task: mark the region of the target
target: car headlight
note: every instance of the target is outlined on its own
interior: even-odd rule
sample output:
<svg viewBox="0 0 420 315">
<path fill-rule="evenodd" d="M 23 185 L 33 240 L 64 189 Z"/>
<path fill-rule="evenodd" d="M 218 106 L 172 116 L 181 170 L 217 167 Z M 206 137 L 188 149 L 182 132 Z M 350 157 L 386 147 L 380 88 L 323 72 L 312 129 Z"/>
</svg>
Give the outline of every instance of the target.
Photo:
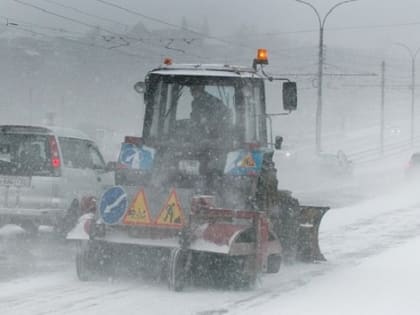
<svg viewBox="0 0 420 315">
<path fill-rule="evenodd" d="M 200 162 L 196 160 L 180 160 L 179 163 L 178 168 L 180 172 L 186 175 L 199 175 L 199 172 Z"/>
</svg>

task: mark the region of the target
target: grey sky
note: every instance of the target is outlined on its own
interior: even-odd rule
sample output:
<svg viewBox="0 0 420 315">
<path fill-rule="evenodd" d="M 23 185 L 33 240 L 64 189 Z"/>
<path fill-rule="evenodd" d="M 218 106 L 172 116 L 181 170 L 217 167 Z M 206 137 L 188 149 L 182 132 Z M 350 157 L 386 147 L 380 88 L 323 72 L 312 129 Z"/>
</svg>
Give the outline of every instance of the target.
<svg viewBox="0 0 420 315">
<path fill-rule="evenodd" d="M 318 22 L 314 12 L 307 6 L 292 0 L 261 0 L 257 1 L 243 0 L 155 0 L 151 1 L 135 0 L 108 0 L 108 1 L 175 24 L 180 24 L 183 16 L 189 21 L 189 27 L 194 28 L 201 24 L 204 18 L 208 20 L 212 34 L 220 37 L 231 34 L 245 24 L 252 26 L 259 37 L 269 39 L 280 36 L 290 39 L 297 47 L 303 43 L 310 45 L 318 45 Z M 326 24 L 325 41 L 326 45 L 361 48 L 369 49 L 386 53 L 390 50 L 394 53 L 396 42 L 401 42 L 414 49 L 420 45 L 420 9 L 420 2 L 416 0 L 360 0 L 340 6 L 335 9 L 328 18 Z M 0 15 L 46 26 L 61 27 L 72 30 L 85 31 L 84 27 L 41 12 L 11 0 L 0 0 Z M 142 18 L 108 6 L 95 0 L 50 0 L 102 17 L 117 20 L 126 24 L 134 24 Z M 20 0 L 88 23 L 112 26 L 104 21 L 81 15 L 71 10 L 58 7 L 46 0 Z M 324 0 L 307 0 L 315 6 L 323 17 L 330 7 L 340 1 Z M 153 28 L 163 27 L 159 23 L 143 20 L 146 26 Z"/>
</svg>

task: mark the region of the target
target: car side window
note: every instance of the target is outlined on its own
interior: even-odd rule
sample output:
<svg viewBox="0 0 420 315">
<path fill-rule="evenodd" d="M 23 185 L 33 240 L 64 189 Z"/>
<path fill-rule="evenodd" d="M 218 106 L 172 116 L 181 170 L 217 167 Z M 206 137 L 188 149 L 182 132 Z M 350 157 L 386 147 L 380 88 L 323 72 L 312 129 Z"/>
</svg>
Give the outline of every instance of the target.
<svg viewBox="0 0 420 315">
<path fill-rule="evenodd" d="M 59 137 L 60 145 L 63 157 L 64 165 L 71 168 L 86 169 L 105 168 L 105 164 L 101 155 L 98 150 L 92 142 L 87 140 L 73 138 Z"/>
<path fill-rule="evenodd" d="M 105 169 L 105 164 L 104 160 L 97 147 L 92 144 L 90 145 L 89 146 L 89 152 L 92 162 L 93 168 L 96 169 Z"/>
</svg>

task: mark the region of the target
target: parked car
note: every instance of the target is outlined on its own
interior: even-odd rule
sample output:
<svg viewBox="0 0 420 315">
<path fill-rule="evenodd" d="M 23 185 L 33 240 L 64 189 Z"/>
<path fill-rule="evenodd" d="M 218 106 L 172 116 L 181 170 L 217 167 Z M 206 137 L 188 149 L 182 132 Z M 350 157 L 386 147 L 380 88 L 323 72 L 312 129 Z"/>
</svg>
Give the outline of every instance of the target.
<svg viewBox="0 0 420 315">
<path fill-rule="evenodd" d="M 35 233 L 40 225 L 51 225 L 59 232 L 65 234 L 74 226 L 81 211 L 81 197 L 88 194 L 98 196 L 105 187 L 114 185 L 114 173 L 107 168 L 104 160 L 96 144 L 83 133 L 77 130 L 62 128 L 19 125 L 0 125 L 0 223 L 11 223 L 19 225 L 29 232 Z"/>
<path fill-rule="evenodd" d="M 420 152 L 416 152 L 412 154 L 410 158 L 407 166 L 405 170 L 405 172 L 406 178 L 410 179 L 419 178 L 420 180 Z"/>
</svg>

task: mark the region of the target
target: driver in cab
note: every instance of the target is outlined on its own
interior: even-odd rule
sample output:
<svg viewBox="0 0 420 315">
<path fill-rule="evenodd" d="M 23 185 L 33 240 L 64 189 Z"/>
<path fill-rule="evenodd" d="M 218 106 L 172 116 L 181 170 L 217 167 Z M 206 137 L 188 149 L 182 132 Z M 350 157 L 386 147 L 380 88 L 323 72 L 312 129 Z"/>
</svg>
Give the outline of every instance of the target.
<svg viewBox="0 0 420 315">
<path fill-rule="evenodd" d="M 205 175 L 206 181 L 207 193 L 212 193 L 216 188 L 216 182 L 217 175 L 223 173 L 224 164 L 223 151 L 226 146 L 229 146 L 229 141 L 231 130 L 232 121 L 230 109 L 218 98 L 205 91 L 204 85 L 194 85 L 189 88 L 193 99 L 191 105 L 191 119 L 193 128 L 192 135 L 198 142 L 201 149 L 199 158 L 200 162 L 199 173 Z"/>
<path fill-rule="evenodd" d="M 190 87 L 190 91 L 193 98 L 192 105 L 191 118 L 195 130 L 199 131 L 205 138 L 219 138 L 224 136 L 224 132 L 231 122 L 231 114 L 229 108 L 218 98 L 205 91 L 205 87 L 202 85 L 194 85 Z"/>
</svg>

